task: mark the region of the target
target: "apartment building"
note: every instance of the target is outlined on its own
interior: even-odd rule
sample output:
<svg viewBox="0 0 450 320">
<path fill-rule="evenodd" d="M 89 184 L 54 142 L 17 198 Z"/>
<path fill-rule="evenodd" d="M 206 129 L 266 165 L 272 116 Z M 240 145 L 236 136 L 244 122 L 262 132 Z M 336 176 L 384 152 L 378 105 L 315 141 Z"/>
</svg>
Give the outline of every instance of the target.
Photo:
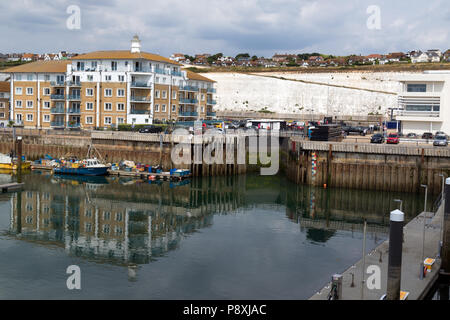
<svg viewBox="0 0 450 320">
<path fill-rule="evenodd" d="M 9 119 L 9 113 L 10 103 L 9 105 L 10 97 L 10 83 L 7 81 L 0 81 L 0 127 L 5 127 L 8 125 Z"/>
<path fill-rule="evenodd" d="M 401 121 L 403 134 L 414 133 L 421 134 L 425 132 L 445 131 L 448 135 L 450 132 L 450 71 L 426 71 L 421 74 L 412 74 L 404 75 L 398 78 L 403 87 L 398 95 L 398 106 L 400 110 L 397 112 L 396 119 Z"/>
<path fill-rule="evenodd" d="M 39 61 L 3 70 L 11 76 L 11 118 L 17 124 L 32 128 L 82 128 L 86 129 L 114 127 L 123 124 L 150 124 L 156 121 L 189 121 L 211 119 L 215 116 L 212 109 L 216 103 L 213 97 L 215 92 L 214 81 L 195 73 L 181 69 L 181 64 L 159 55 L 142 52 L 140 39 L 136 35 L 131 42 L 131 50 L 105 51 L 98 51 L 76 56 L 69 60 L 57 61 Z"/>
</svg>

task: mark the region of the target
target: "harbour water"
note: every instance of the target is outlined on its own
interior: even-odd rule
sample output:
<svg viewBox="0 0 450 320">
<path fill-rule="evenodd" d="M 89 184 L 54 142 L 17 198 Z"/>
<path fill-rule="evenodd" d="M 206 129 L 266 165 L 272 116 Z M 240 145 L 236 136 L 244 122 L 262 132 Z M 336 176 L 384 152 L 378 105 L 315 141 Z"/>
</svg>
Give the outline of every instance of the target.
<svg viewBox="0 0 450 320">
<path fill-rule="evenodd" d="M 317 188 L 290 183 L 284 176 L 267 176 L 251 175 L 232 177 L 205 177 L 177 184 L 166 182 L 152 182 L 121 178 L 59 178 L 46 173 L 32 173 L 23 176 L 24 188 L 20 193 L 0 195 L 0 299 L 248 299 L 307 299 L 330 280 L 331 275 L 344 270 L 362 257 L 363 219 L 368 221 L 367 248 L 368 253 L 387 238 L 390 211 L 398 207 L 395 199 L 402 199 L 407 222 L 423 210 L 423 196 L 401 193 Z M 66 268 L 75 264 L 81 268 L 81 290 L 68 290 Z M 10 175 L 0 175 L 2 181 L 15 180 Z"/>
</svg>

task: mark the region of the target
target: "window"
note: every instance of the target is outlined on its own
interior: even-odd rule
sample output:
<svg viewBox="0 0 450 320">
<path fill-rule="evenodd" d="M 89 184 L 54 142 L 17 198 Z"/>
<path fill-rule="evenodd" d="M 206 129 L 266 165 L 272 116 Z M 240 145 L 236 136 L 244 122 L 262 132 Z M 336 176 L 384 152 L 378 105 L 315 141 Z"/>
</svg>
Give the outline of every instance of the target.
<svg viewBox="0 0 450 320">
<path fill-rule="evenodd" d="M 112 118 L 110 117 L 105 117 L 104 120 L 105 125 L 111 125 L 112 123 Z"/>
<path fill-rule="evenodd" d="M 125 90 L 123 89 L 117 89 L 117 96 L 120 97 L 124 97 L 125 95 Z"/>
<path fill-rule="evenodd" d="M 43 122 L 50 122 L 50 115 L 44 115 L 43 120 Z"/>
<path fill-rule="evenodd" d="M 407 92 L 426 92 L 426 84 L 408 84 L 407 87 Z"/>
<path fill-rule="evenodd" d="M 122 117 L 118 117 L 117 120 L 117 124 L 124 124 L 124 118 Z"/>
<path fill-rule="evenodd" d="M 94 95 L 94 89 L 92 88 L 86 88 L 86 96 L 90 96 L 90 97 Z"/>
<path fill-rule="evenodd" d="M 155 107 L 155 112 L 159 112 L 159 104 L 156 104 Z"/>
<path fill-rule="evenodd" d="M 86 110 L 93 110 L 94 108 L 93 107 L 93 103 L 91 102 L 87 102 L 86 105 Z"/>
<path fill-rule="evenodd" d="M 17 75 L 16 76 L 16 80 L 21 81 L 22 80 L 22 76 L 19 74 Z"/>
<path fill-rule="evenodd" d="M 50 82 L 50 75 L 44 75 L 44 81 L 48 82 L 49 80 Z"/>
<path fill-rule="evenodd" d="M 106 75 L 105 77 L 105 81 L 111 81 L 112 78 L 111 75 Z"/>
<path fill-rule="evenodd" d="M 29 81 L 33 81 L 33 75 L 32 74 L 28 74 L 27 76 L 27 80 Z"/>
<path fill-rule="evenodd" d="M 123 111 L 125 110 L 125 106 L 124 103 L 118 103 L 117 106 L 117 111 Z"/>
<path fill-rule="evenodd" d="M 117 71 L 117 61 L 112 61 L 111 64 L 111 70 L 113 71 Z"/>
<path fill-rule="evenodd" d="M 119 82 L 124 82 L 125 81 L 125 77 L 122 75 L 120 75 L 118 76 Z"/>
<path fill-rule="evenodd" d="M 112 103 L 105 103 L 105 111 L 112 111 Z"/>
<path fill-rule="evenodd" d="M 57 75 L 57 83 L 64 83 L 65 81 L 65 76 L 63 75 Z"/>
<path fill-rule="evenodd" d="M 178 92 L 174 91 L 172 93 L 172 99 L 177 99 L 177 93 Z"/>
<path fill-rule="evenodd" d="M 161 78 L 157 77 L 156 76 L 155 83 L 159 83 L 159 79 Z"/>
<path fill-rule="evenodd" d="M 105 89 L 105 97 L 112 97 L 112 89 Z"/>
<path fill-rule="evenodd" d="M 201 101 L 205 101 L 205 95 L 203 94 L 201 94 Z"/>
<path fill-rule="evenodd" d="M 155 97 L 159 99 L 160 97 L 160 92 L 161 91 L 157 90 L 155 92 Z"/>
<path fill-rule="evenodd" d="M 0 113 L 0 118 L 4 118 L 5 117 L 5 113 Z"/>
<path fill-rule="evenodd" d="M 93 124 L 93 117 L 91 116 L 87 116 L 86 119 L 86 124 Z"/>
<path fill-rule="evenodd" d="M 22 95 L 23 92 L 22 87 L 16 87 L 15 91 L 16 95 Z"/>
<path fill-rule="evenodd" d="M 408 111 L 412 111 L 429 112 L 433 111 L 435 112 L 439 112 L 440 110 L 440 105 L 406 105 L 405 110 Z"/>
<path fill-rule="evenodd" d="M 26 118 L 28 122 L 32 122 L 33 120 L 33 114 L 27 114 L 27 117 Z"/>
<path fill-rule="evenodd" d="M 91 82 L 93 81 L 93 75 L 87 75 L 87 80 Z"/>
<path fill-rule="evenodd" d="M 0 102 L 0 108 L 5 108 L 5 103 L 4 102 Z"/>
<path fill-rule="evenodd" d="M 91 70 L 94 71 L 95 71 L 95 70 L 97 67 L 97 61 L 91 61 Z"/>
<path fill-rule="evenodd" d="M 29 101 L 31 100 L 27 101 L 27 108 L 33 108 L 33 101 Z"/>
<path fill-rule="evenodd" d="M 167 93 L 164 89 L 164 91 L 162 91 L 162 98 L 165 99 L 167 98 Z"/>
<path fill-rule="evenodd" d="M 165 112 L 166 112 L 166 106 L 164 103 L 162 106 L 162 110 L 160 111 Z"/>
<path fill-rule="evenodd" d="M 43 108 L 46 109 L 50 109 L 50 102 L 48 101 L 44 101 Z"/>
<path fill-rule="evenodd" d="M 176 112 L 176 105 L 172 105 L 172 112 Z"/>
<path fill-rule="evenodd" d="M 77 64 L 77 71 L 84 71 L 85 67 L 85 63 L 83 62 L 78 61 Z"/>
<path fill-rule="evenodd" d="M 20 100 L 16 100 L 16 107 L 18 108 L 22 108 L 22 101 Z"/>
<path fill-rule="evenodd" d="M 49 96 L 51 91 L 50 92 L 50 88 L 44 88 L 43 91 L 43 95 L 48 96 Z"/>
</svg>

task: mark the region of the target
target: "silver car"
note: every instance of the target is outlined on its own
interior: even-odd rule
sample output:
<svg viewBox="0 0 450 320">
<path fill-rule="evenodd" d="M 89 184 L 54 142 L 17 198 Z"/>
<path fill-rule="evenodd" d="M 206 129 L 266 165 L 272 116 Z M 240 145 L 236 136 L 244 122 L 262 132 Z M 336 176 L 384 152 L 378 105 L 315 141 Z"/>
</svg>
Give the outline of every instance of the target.
<svg viewBox="0 0 450 320">
<path fill-rule="evenodd" d="M 433 143 L 434 146 L 448 146 L 448 141 L 446 136 L 444 135 L 437 135 Z"/>
</svg>

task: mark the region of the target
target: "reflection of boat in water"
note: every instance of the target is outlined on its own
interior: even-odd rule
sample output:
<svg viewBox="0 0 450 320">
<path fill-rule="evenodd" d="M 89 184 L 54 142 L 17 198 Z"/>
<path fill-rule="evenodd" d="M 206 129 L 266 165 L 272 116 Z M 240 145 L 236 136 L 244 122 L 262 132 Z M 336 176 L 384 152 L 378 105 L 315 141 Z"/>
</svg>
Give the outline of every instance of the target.
<svg viewBox="0 0 450 320">
<path fill-rule="evenodd" d="M 8 155 L 0 154 L 0 170 L 14 171 L 18 170 L 18 165 L 17 160 L 15 160 L 11 157 Z M 27 161 L 23 161 L 21 165 L 22 170 L 30 169 L 31 167 L 31 162 Z"/>
<path fill-rule="evenodd" d="M 85 183 L 101 185 L 107 184 L 109 183 L 105 176 L 97 176 L 77 175 L 70 175 L 66 174 L 68 175 L 58 175 L 53 178 L 55 178 L 59 180 L 63 180 L 65 181 L 72 182 L 75 184 L 80 184 Z"/>
<path fill-rule="evenodd" d="M 102 176 L 107 175 L 108 171 L 108 166 L 101 163 L 95 158 L 89 159 L 84 160 L 80 163 L 68 163 L 60 167 L 54 168 L 53 173 L 60 175 L 69 175 L 92 176 Z"/>
</svg>

